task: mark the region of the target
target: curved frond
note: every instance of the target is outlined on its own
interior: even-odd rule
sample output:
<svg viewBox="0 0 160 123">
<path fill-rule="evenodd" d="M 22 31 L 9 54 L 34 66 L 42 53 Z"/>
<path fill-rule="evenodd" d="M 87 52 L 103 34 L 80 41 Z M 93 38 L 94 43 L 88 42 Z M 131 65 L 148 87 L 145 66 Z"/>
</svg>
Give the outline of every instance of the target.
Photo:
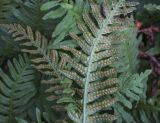
<svg viewBox="0 0 160 123">
<path fill-rule="evenodd" d="M 129 28 L 129 24 L 130 20 L 126 17 L 121 19 L 119 15 L 123 14 L 126 15 L 131 12 L 135 10 L 135 7 L 132 7 L 132 4 L 123 0 L 115 1 L 111 2 L 108 0 L 103 1 L 103 10 L 105 14 L 103 16 L 98 5 L 91 1 L 90 3 L 92 14 L 84 13 L 83 16 L 83 20 L 78 21 L 77 25 L 82 32 L 84 36 L 79 36 L 74 33 L 70 33 L 71 37 L 76 40 L 80 48 L 80 50 L 67 47 L 61 48 L 65 51 L 69 51 L 77 60 L 76 60 L 67 54 L 62 55 L 67 60 L 68 66 L 72 67 L 70 71 L 66 70 L 60 72 L 73 81 L 71 88 L 74 92 L 74 97 L 63 98 L 59 101 L 64 102 L 70 102 L 67 109 L 69 109 L 69 115 L 75 122 L 80 123 L 103 122 L 112 121 L 116 119 L 113 109 L 114 106 L 119 99 L 115 96 L 118 89 L 117 86 L 118 79 L 117 76 L 117 69 L 113 65 L 118 58 L 118 45 L 123 44 L 127 37 L 123 32 Z"/>
</svg>

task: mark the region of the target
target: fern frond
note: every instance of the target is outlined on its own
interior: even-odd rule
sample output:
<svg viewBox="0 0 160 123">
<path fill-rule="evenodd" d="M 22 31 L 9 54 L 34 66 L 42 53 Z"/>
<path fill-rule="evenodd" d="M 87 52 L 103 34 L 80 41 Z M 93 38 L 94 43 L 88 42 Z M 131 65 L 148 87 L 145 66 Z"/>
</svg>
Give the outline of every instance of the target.
<svg viewBox="0 0 160 123">
<path fill-rule="evenodd" d="M 119 45 L 119 55 L 118 53 L 119 60 L 112 66 L 115 66 L 116 67 L 119 74 L 118 79 L 118 90 L 117 97 L 119 101 L 120 102 L 116 105 L 115 106 L 115 111 L 118 116 L 119 121 L 117 120 L 118 123 L 125 122 L 129 123 L 131 122 L 135 122 L 133 116 L 127 111 L 130 110 L 134 107 L 133 106 L 134 102 L 139 102 L 142 96 L 145 92 L 145 85 L 149 75 L 152 72 L 149 70 L 147 70 L 139 74 L 138 75 L 137 69 L 138 63 L 139 61 L 137 60 L 139 51 L 138 52 L 139 40 L 136 39 L 137 32 L 133 24 L 133 19 L 131 16 L 130 21 L 130 29 L 129 27 L 127 31 L 123 32 L 123 34 L 127 35 L 126 40 L 121 44 L 123 45 Z"/>
<path fill-rule="evenodd" d="M 119 121 L 116 122 L 122 122 L 122 121 L 127 123 L 134 122 L 135 122 L 134 118 L 133 117 L 128 110 L 129 109 L 130 111 L 133 107 L 134 109 L 133 104 L 135 102 L 139 102 L 141 98 L 143 93 L 145 93 L 144 90 L 144 86 L 149 74 L 152 72 L 150 70 L 146 70 L 145 72 L 140 74 L 132 73 L 133 74 L 129 73 L 128 74 L 127 76 L 124 72 L 121 76 L 118 77 L 118 85 L 119 89 L 118 90 L 117 97 L 119 101 L 117 105 L 115 105 L 115 111 L 119 118 Z"/>
<path fill-rule="evenodd" d="M 75 122 L 80 123 L 103 122 L 112 121 L 116 119 L 116 116 L 114 116 L 114 112 L 111 113 L 114 106 L 118 99 L 115 95 L 118 89 L 117 86 L 117 69 L 114 67 L 112 67 L 113 63 L 118 59 L 117 45 L 121 44 L 126 40 L 126 36 L 123 32 L 128 29 L 128 19 L 123 19 L 127 23 L 124 25 L 120 20 L 118 15 L 122 13 L 118 13 L 122 8 L 125 8 L 124 14 L 126 15 L 134 10 L 136 8 L 129 7 L 128 3 L 123 0 L 115 1 L 116 3 L 112 3 L 111 4 L 109 0 L 105 0 L 103 4 L 105 13 L 105 17 L 100 13 L 100 9 L 98 5 L 91 1 L 90 3 L 91 7 L 92 15 L 85 13 L 83 15 L 83 20 L 78 21 L 77 24 L 79 28 L 82 32 L 84 36 L 79 36 L 74 33 L 70 34 L 73 39 L 76 40 L 81 49 L 80 50 L 67 47 L 61 48 L 66 51 L 70 51 L 74 57 L 79 58 L 76 60 L 67 54 L 62 57 L 66 57 L 68 64 L 71 68 L 72 71 L 64 70 L 60 72 L 73 81 L 73 85 L 71 87 L 72 89 L 81 90 L 83 97 L 76 96 L 80 94 L 76 90 L 74 96 L 71 98 L 63 98 L 64 102 L 70 102 L 69 107 L 73 106 L 72 110 L 69 110 L 69 115 Z"/>
<path fill-rule="evenodd" d="M 34 75 L 34 71 L 30 65 L 30 62 L 28 57 L 26 56 L 28 55 L 22 55 L 24 56 L 19 55 L 18 60 L 17 59 L 13 59 L 13 62 L 9 61 L 8 62 L 8 66 L 10 74 L 7 75 L 1 68 L 0 71 L 0 114 L 0 118 L 2 123 L 11 122 L 13 122 L 15 117 L 24 117 L 29 107 L 31 107 L 33 103 L 34 97 L 37 91 L 33 82 L 34 78 L 35 79 Z"/>
<path fill-rule="evenodd" d="M 44 36 L 43 37 L 39 31 L 37 31 L 34 33 L 31 28 L 32 27 L 27 26 L 26 29 L 21 26 L 22 25 L 16 24 L 2 24 L 1 26 L 8 29 L 8 33 L 11 33 L 13 38 L 17 42 L 22 46 L 22 50 L 20 51 L 34 55 L 35 57 L 32 58 L 33 67 L 34 67 L 41 72 L 47 75 L 50 75 L 58 77 L 58 72 L 59 68 L 63 67 L 63 63 L 64 59 L 61 59 L 61 61 L 59 61 L 58 55 L 57 51 L 53 50 L 49 51 L 47 51 L 48 41 Z M 59 65 L 61 66 L 58 66 Z"/>
</svg>

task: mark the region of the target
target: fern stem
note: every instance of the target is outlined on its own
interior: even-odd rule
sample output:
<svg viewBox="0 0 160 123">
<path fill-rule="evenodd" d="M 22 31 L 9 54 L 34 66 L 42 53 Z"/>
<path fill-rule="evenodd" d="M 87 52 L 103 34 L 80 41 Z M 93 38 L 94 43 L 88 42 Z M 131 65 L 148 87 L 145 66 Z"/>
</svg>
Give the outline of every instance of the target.
<svg viewBox="0 0 160 123">
<path fill-rule="evenodd" d="M 96 42 L 93 47 L 92 50 L 88 65 L 89 65 L 87 72 L 87 76 L 86 74 L 87 77 L 85 83 L 85 89 L 84 96 L 83 111 L 83 123 L 86 123 L 87 117 L 87 102 L 88 96 L 87 98 L 88 92 L 89 83 L 91 70 L 92 63 L 94 56 L 96 47 L 98 42 Z"/>
<path fill-rule="evenodd" d="M 86 76 L 87 76 L 86 80 L 85 81 L 84 98 L 83 105 L 83 122 L 81 123 L 88 123 L 87 120 L 88 115 L 87 112 L 87 104 L 88 96 L 88 92 L 89 88 L 88 90 L 90 80 L 90 76 L 92 71 L 91 70 L 93 60 L 95 53 L 95 51 L 101 37 L 101 36 L 110 22 L 112 19 L 114 15 L 118 9 L 120 5 L 121 5 L 123 1 L 126 1 L 124 0 L 120 0 L 115 7 L 115 8 L 111 13 L 109 17 L 105 19 L 101 26 L 100 25 L 100 30 L 97 34 L 96 38 L 94 40 L 96 41 L 92 47 L 94 48 L 91 49 L 91 53 L 88 63 L 88 67 Z"/>
</svg>

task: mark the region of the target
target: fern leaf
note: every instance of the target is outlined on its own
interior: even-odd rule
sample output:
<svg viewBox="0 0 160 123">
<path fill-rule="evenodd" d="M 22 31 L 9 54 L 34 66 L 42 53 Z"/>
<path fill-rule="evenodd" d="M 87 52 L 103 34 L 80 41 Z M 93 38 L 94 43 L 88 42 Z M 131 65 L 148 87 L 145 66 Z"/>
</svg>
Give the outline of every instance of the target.
<svg viewBox="0 0 160 123">
<path fill-rule="evenodd" d="M 28 57 L 26 56 L 28 55 L 22 55 L 24 56 L 19 55 L 19 60 L 15 59 L 13 59 L 13 63 L 10 61 L 8 61 L 8 66 L 10 74 L 11 75 L 7 75 L 1 68 L 0 71 L 0 78 L 1 76 L 0 83 L 0 105 L 1 109 L 0 110 L 0 114 L 1 122 L 4 123 L 9 122 L 13 122 L 15 116 L 16 117 L 21 117 L 25 114 L 29 107 L 31 107 L 33 103 L 34 97 L 37 91 L 33 82 L 34 78 L 34 71 L 30 65 L 30 62 Z"/>
<path fill-rule="evenodd" d="M 118 51 L 119 51 L 118 55 L 119 59 L 113 66 L 115 66 L 117 69 L 118 74 L 119 72 L 118 81 L 118 87 L 119 87 L 117 95 L 119 102 L 116 106 L 115 104 L 115 111 L 119 118 L 117 121 L 118 123 L 125 122 L 129 123 L 131 122 L 135 122 L 134 118 L 133 117 L 128 110 L 131 110 L 133 107 L 134 102 L 138 102 L 142 96 L 143 93 L 145 93 L 144 90 L 145 85 L 149 75 L 151 71 L 149 70 L 144 71 L 139 74 L 137 71 L 137 66 L 139 61 L 137 60 L 138 54 L 139 39 L 138 41 L 136 38 L 137 32 L 133 26 L 133 17 L 131 17 L 130 20 L 130 28 L 122 34 L 127 35 L 126 39 L 123 43 L 122 41 L 122 45 L 119 45 Z M 133 6 L 128 3 L 126 4 L 131 6 Z"/>
<path fill-rule="evenodd" d="M 91 4 L 92 15 L 85 13 L 83 15 L 83 20 L 78 21 L 77 24 L 79 28 L 82 32 L 84 36 L 79 36 L 74 33 L 70 34 L 73 39 L 77 41 L 78 44 L 81 49 L 79 50 L 72 48 L 65 47 L 61 49 L 66 51 L 70 51 L 74 57 L 72 57 L 68 57 L 68 66 L 71 66 L 71 71 L 64 70 L 60 72 L 75 82 L 71 87 L 71 88 L 84 90 L 82 91 L 83 96 L 78 98 L 79 97 L 75 97 L 79 94 L 75 92 L 75 96 L 74 95 L 69 105 L 76 105 L 73 100 L 78 101 L 79 102 L 75 111 L 69 109 L 69 115 L 75 122 L 79 123 L 102 122 L 112 121 L 116 119 L 113 113 L 109 113 L 118 99 L 114 96 L 118 89 L 116 85 L 117 85 L 117 71 L 115 67 L 112 67 L 112 65 L 115 61 L 117 59 L 118 53 L 116 50 L 118 50 L 116 45 L 121 43 L 127 39 L 122 32 L 128 29 L 128 25 L 124 25 L 119 21 L 115 23 L 111 22 L 116 18 L 118 13 L 121 9 L 121 7 L 127 7 L 125 1 L 121 0 L 117 1 L 116 4 L 108 2 L 110 0 L 105 0 L 104 4 L 103 2 L 104 7 L 109 10 L 105 12 L 106 16 L 105 18 L 101 13 L 98 5 L 91 1 L 90 6 Z M 128 8 L 125 12 L 126 14 L 131 12 Z M 78 58 L 78 56 L 80 60 L 75 60 L 74 58 L 75 57 Z M 79 54 L 79 56 L 76 55 Z"/>
</svg>

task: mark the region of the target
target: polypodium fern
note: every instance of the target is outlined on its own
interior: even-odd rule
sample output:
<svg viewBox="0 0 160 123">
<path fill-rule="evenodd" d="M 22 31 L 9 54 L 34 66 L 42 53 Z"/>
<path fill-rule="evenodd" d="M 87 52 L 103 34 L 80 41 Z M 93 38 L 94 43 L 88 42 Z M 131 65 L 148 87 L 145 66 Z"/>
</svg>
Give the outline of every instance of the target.
<svg viewBox="0 0 160 123">
<path fill-rule="evenodd" d="M 1 123 L 3 123 L 10 122 L 8 123 L 14 122 L 14 118 L 17 117 L 25 117 L 27 110 L 31 107 L 33 103 L 34 97 L 37 91 L 33 82 L 34 78 L 35 80 L 34 71 L 32 67 L 31 68 L 29 57 L 28 59 L 27 55 L 22 55 L 24 56 L 19 55 L 18 60 L 17 59 L 13 59 L 13 62 L 9 61 L 8 62 L 8 68 L 10 73 L 7 75 L 1 68 L 0 71 L 0 115 Z"/>
<path fill-rule="evenodd" d="M 115 95 L 117 90 L 117 69 L 111 65 L 117 60 L 118 53 L 117 50 L 118 50 L 117 45 L 121 44 L 122 42 L 126 40 L 126 36 L 122 33 L 118 33 L 127 29 L 129 25 L 122 25 L 123 22 L 127 21 L 127 18 L 122 19 L 118 16 L 124 13 L 124 14 L 131 13 L 136 8 L 132 7 L 136 3 L 126 2 L 124 0 L 114 1 L 110 2 L 109 0 L 104 0 L 103 5 L 104 12 L 105 14 L 105 18 L 102 14 L 98 5 L 91 1 L 90 3 L 92 11 L 92 15 L 85 13 L 83 15 L 83 20 L 78 21 L 78 25 L 79 29 L 83 32 L 83 36 L 79 36 L 73 33 L 70 34 L 72 38 L 76 40 L 82 50 L 75 49 L 68 47 L 64 47 L 63 50 L 68 51 L 76 58 L 76 60 L 70 56 L 66 54 L 62 56 L 67 58 L 68 64 L 71 68 L 70 72 L 69 70 L 64 70 L 60 72 L 73 81 L 73 86 L 70 87 L 75 93 L 73 97 L 65 97 L 57 102 L 70 102 L 67 109 L 69 109 L 69 115 L 72 119 L 74 121 L 78 123 L 103 122 L 116 120 L 116 118 L 112 109 L 117 99 Z M 124 9 L 120 9 L 123 7 Z"/>
</svg>

